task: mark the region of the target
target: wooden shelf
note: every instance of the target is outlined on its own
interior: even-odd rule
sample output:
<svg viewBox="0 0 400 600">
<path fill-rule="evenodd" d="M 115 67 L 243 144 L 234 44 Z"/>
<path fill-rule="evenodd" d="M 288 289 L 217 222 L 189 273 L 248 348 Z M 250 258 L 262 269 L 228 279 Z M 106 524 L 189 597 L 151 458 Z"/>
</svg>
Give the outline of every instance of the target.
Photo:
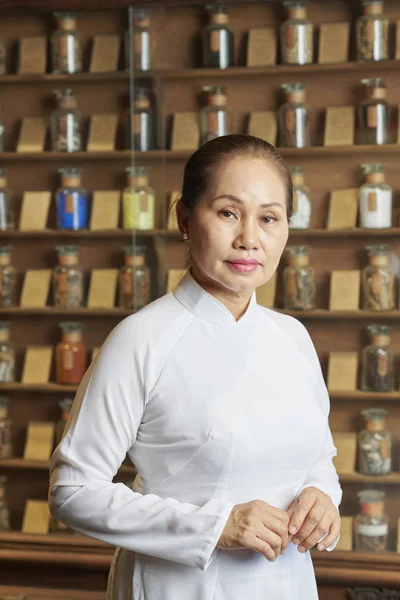
<svg viewBox="0 0 400 600">
<path fill-rule="evenodd" d="M 48 316 L 73 317 L 103 317 L 122 318 L 134 314 L 134 311 L 127 310 L 119 308 L 112 308 L 108 309 L 104 308 L 95 308 L 91 309 L 87 308 L 67 309 L 57 308 L 53 307 L 35 308 L 13 306 L 11 307 L 0 308 L 0 315 L 5 316 L 29 316 L 33 315 Z"/>
<path fill-rule="evenodd" d="M 28 384 L 17 382 L 13 383 L 0 383 L 0 393 L 5 392 L 15 392 L 15 391 L 23 393 L 35 392 L 46 393 L 58 393 L 75 394 L 78 388 L 78 385 L 63 385 L 54 383 L 40 384 Z"/>
<path fill-rule="evenodd" d="M 357 228 L 341 230 L 330 230 L 321 228 L 319 229 L 290 229 L 290 238 L 295 237 L 299 237 L 323 239 L 330 238 L 328 239 L 336 238 L 340 239 L 347 238 L 366 238 L 387 237 L 400 238 L 400 228 L 374 229 L 367 229 Z"/>
<path fill-rule="evenodd" d="M 15 470 L 31 470 L 48 471 L 50 465 L 49 461 L 28 460 L 21 458 L 13 458 L 9 459 L 0 459 L 0 470 L 4 469 Z M 121 465 L 118 471 L 118 473 L 128 474 L 132 476 L 136 474 L 136 469 L 133 467 L 125 465 Z"/>
<path fill-rule="evenodd" d="M 368 484 L 372 484 L 400 485 L 400 473 L 395 472 L 389 475 L 373 476 L 368 476 L 357 473 L 348 474 L 344 474 L 338 473 L 340 482 L 343 483 Z"/>
<path fill-rule="evenodd" d="M 400 391 L 390 392 L 366 392 L 359 390 L 354 391 L 329 391 L 329 395 L 332 400 L 355 400 L 364 401 L 369 400 L 382 402 L 387 401 L 394 401 L 392 402 L 400 401 Z"/>
<path fill-rule="evenodd" d="M 363 321 L 367 320 L 374 321 L 391 320 L 398 321 L 400 318 L 400 310 L 375 312 L 369 311 L 330 311 L 326 309 L 319 309 L 308 311 L 288 311 L 281 309 L 273 309 L 279 312 L 293 316 L 301 320 L 356 320 Z"/>
</svg>

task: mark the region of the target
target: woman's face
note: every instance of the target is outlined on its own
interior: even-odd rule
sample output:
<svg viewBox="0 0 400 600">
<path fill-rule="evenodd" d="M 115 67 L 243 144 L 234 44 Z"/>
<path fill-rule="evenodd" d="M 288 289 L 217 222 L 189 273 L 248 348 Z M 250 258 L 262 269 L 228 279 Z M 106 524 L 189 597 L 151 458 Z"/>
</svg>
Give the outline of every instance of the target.
<svg viewBox="0 0 400 600">
<path fill-rule="evenodd" d="M 282 176 L 274 165 L 261 159 L 245 158 L 234 158 L 225 163 L 217 172 L 209 191 L 198 204 L 188 218 L 187 227 L 195 273 L 213 289 L 222 288 L 232 296 L 243 297 L 251 295 L 255 288 L 267 282 L 275 272 L 288 239 L 288 226 L 285 188 Z"/>
</svg>

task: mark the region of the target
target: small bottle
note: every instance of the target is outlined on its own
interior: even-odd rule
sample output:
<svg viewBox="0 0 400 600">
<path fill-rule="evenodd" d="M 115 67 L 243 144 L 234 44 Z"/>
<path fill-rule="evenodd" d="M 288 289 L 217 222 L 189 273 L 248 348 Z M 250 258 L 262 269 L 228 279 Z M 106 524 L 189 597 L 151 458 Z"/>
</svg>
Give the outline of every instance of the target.
<svg viewBox="0 0 400 600">
<path fill-rule="evenodd" d="M 310 145 L 309 122 L 309 110 L 305 103 L 305 86 L 301 83 L 295 83 L 291 84 L 287 83 L 280 86 L 284 90 L 285 98 L 285 103 L 279 109 L 279 138 L 281 147 L 291 147 L 302 148 Z"/>
<path fill-rule="evenodd" d="M 71 411 L 74 399 L 69 398 L 65 398 L 59 402 L 59 406 L 61 414 L 61 419 L 56 422 L 55 435 L 55 448 L 59 444 L 62 438 L 65 428 L 67 422 L 69 417 L 70 411 Z"/>
<path fill-rule="evenodd" d="M 363 15 L 358 18 L 356 22 L 357 52 L 357 60 L 362 61 L 377 61 L 384 60 L 389 58 L 389 20 L 383 14 L 383 4 L 382 0 L 361 0 L 362 5 Z"/>
<path fill-rule="evenodd" d="M 148 151 L 154 149 L 154 117 L 152 109 L 149 90 L 139 87 L 136 91 L 132 114 L 129 115 L 127 131 L 127 147 L 137 151 Z"/>
<path fill-rule="evenodd" d="M 127 230 L 137 229 L 140 230 L 147 230 L 154 229 L 155 225 L 155 195 L 154 191 L 149 185 L 149 174 L 152 168 L 141 166 L 126 168 L 127 178 L 127 186 L 123 191 L 122 199 L 123 207 L 123 228 Z"/>
<path fill-rule="evenodd" d="M 13 344 L 10 340 L 10 325 L 8 322 L 0 321 L 0 383 L 9 383 L 15 381 L 15 349 Z"/>
<path fill-rule="evenodd" d="M 386 88 L 384 79 L 379 78 L 373 79 L 362 79 L 361 82 L 365 87 L 366 93 L 366 98 L 359 107 L 358 112 L 358 117 L 360 129 L 360 144 L 373 144 L 382 145 L 388 143 L 389 127 L 390 120 L 391 106 L 386 100 Z"/>
<path fill-rule="evenodd" d="M 73 245 L 61 245 L 56 247 L 59 264 L 53 270 L 53 280 L 54 306 L 61 308 L 78 308 L 83 306 L 83 297 L 84 293 L 83 284 L 83 272 L 78 263 L 78 258 L 79 246 Z"/>
<path fill-rule="evenodd" d="M 0 459 L 6 459 L 11 458 L 13 454 L 12 447 L 11 426 L 11 422 L 8 416 L 8 411 L 9 399 L 6 397 L 0 396 Z"/>
<path fill-rule="evenodd" d="M 366 247 L 369 258 L 369 265 L 363 269 L 362 276 L 362 280 L 363 302 L 362 306 L 364 310 L 381 311 L 394 310 L 395 306 L 395 277 L 394 272 L 390 265 L 390 247 L 386 244 L 372 245 Z"/>
<path fill-rule="evenodd" d="M 359 198 L 360 228 L 374 228 L 379 229 L 390 228 L 392 225 L 392 188 L 385 183 L 384 168 L 381 163 L 367 163 L 361 165 L 365 176 L 365 183 L 360 187 L 359 194 Z"/>
<path fill-rule="evenodd" d="M 7 169 L 3 168 L 0 168 L 0 230 L 2 231 L 7 230 L 8 226 L 9 200 L 9 192 L 7 188 L 8 181 L 7 176 Z"/>
<path fill-rule="evenodd" d="M 203 144 L 218 137 L 229 134 L 228 114 L 226 88 L 221 86 L 203 86 L 203 91 L 207 96 L 207 105 L 201 110 L 201 144 Z"/>
<path fill-rule="evenodd" d="M 391 473 L 391 457 L 392 441 L 390 432 L 386 428 L 386 417 L 389 411 L 382 409 L 366 409 L 360 412 L 365 422 L 365 428 L 360 432 L 358 437 L 359 457 L 359 472 L 364 475 L 386 475 Z"/>
<path fill-rule="evenodd" d="M 0 531 L 10 531 L 10 517 L 8 503 L 5 494 L 5 485 L 7 481 L 7 477 L 3 476 L 0 476 Z"/>
<path fill-rule="evenodd" d="M 315 308 L 315 293 L 316 291 L 314 273 L 314 268 L 309 265 L 309 248 L 306 246 L 288 246 L 287 249 L 289 265 L 284 270 L 284 308 L 287 310 L 311 310 Z"/>
<path fill-rule="evenodd" d="M 210 23 L 205 29 L 203 35 L 203 67 L 208 68 L 215 68 L 226 69 L 232 66 L 233 62 L 233 34 L 229 26 L 229 17 L 226 11 L 226 7 L 221 4 L 206 5 L 206 9 L 210 12 Z"/>
<path fill-rule="evenodd" d="M 313 62 L 313 42 L 314 30 L 313 25 L 307 18 L 307 0 L 288 0 L 283 3 L 287 11 L 287 19 L 282 25 L 280 30 L 281 44 L 281 56 L 283 64 L 299 65 L 310 64 Z"/>
<path fill-rule="evenodd" d="M 290 229 L 306 229 L 310 228 L 311 220 L 311 196 L 310 189 L 304 184 L 304 168 L 297 166 L 291 168 L 293 188 L 293 215 L 290 221 Z"/>
<path fill-rule="evenodd" d="M 370 552 L 386 552 L 388 548 L 389 523 L 388 518 L 385 513 L 385 504 L 386 492 L 371 489 L 359 491 L 357 495 L 360 507 L 360 512 L 355 518 L 354 526 L 355 530 L 355 550 Z"/>
<path fill-rule="evenodd" d="M 52 73 L 69 74 L 74 74 L 82 71 L 82 54 L 80 37 L 76 29 L 76 15 L 71 13 L 65 13 L 59 12 L 54 14 L 57 25 L 57 29 L 51 36 L 51 47 L 52 69 Z"/>
<path fill-rule="evenodd" d="M 371 344 L 364 348 L 362 356 L 362 371 L 361 388 L 363 391 L 386 392 L 394 391 L 395 384 L 394 371 L 394 357 L 389 347 L 390 343 L 390 336 L 391 328 L 384 325 L 371 325 L 366 327 L 371 339 Z"/>
<path fill-rule="evenodd" d="M 150 20 L 150 11 L 142 8 L 134 8 L 131 28 L 132 32 L 132 64 L 131 61 L 130 35 L 129 28 L 125 34 L 125 62 L 126 70 L 150 71 L 151 67 L 151 43 Z"/>
<path fill-rule="evenodd" d="M 58 108 L 50 115 L 51 149 L 54 152 L 77 152 L 82 150 L 82 136 L 81 117 L 77 110 L 77 105 L 76 98 L 70 89 L 63 91 L 56 91 L 56 96 L 58 104 Z"/>
<path fill-rule="evenodd" d="M 83 325 L 78 322 L 61 322 L 60 326 L 62 333 L 62 339 L 56 348 L 56 373 L 57 383 L 62 384 L 79 384 L 83 377 L 87 368 L 88 361 L 87 354 L 87 348 L 82 342 L 82 335 Z"/>
<path fill-rule="evenodd" d="M 57 217 L 57 229 L 79 230 L 88 228 L 88 199 L 86 190 L 81 187 L 81 178 L 82 168 L 69 167 L 59 169 L 61 180 L 61 186 L 56 193 Z"/>
<path fill-rule="evenodd" d="M 13 304 L 15 288 L 15 277 L 16 273 L 15 269 L 11 264 L 11 253 L 12 247 L 7 245 L 5 246 L 0 246 L 0 306 L 3 307 L 11 306 Z"/>
<path fill-rule="evenodd" d="M 150 299 L 150 272 L 145 260 L 146 247 L 140 246 L 124 246 L 125 260 L 125 265 L 120 268 L 119 279 L 119 304 L 121 308 L 128 310 L 138 311 L 149 303 Z"/>
</svg>

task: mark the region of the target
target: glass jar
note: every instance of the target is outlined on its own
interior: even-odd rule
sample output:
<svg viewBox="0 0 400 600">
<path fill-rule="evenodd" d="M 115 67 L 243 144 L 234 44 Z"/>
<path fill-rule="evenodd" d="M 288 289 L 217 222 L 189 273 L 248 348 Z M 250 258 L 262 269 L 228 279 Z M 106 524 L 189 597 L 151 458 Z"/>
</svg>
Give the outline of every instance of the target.
<svg viewBox="0 0 400 600">
<path fill-rule="evenodd" d="M 229 134 L 228 114 L 226 88 L 221 86 L 203 86 L 203 91 L 207 97 L 207 105 L 202 109 L 200 117 L 201 125 L 201 144 L 203 144 L 218 137 Z"/>
<path fill-rule="evenodd" d="M 283 276 L 284 280 L 284 308 L 287 310 L 311 310 L 315 308 L 315 294 L 316 290 L 314 274 L 314 268 L 309 265 L 309 248 L 306 246 L 288 246 L 287 249 L 288 260 L 289 264 L 284 270 Z"/>
<path fill-rule="evenodd" d="M 61 322 L 60 326 L 62 333 L 62 339 L 56 348 L 56 373 L 57 383 L 62 384 L 79 384 L 83 377 L 87 368 L 87 348 L 82 342 L 82 333 L 83 327 L 82 323 L 76 322 Z"/>
<path fill-rule="evenodd" d="M 395 386 L 394 367 L 394 357 L 389 347 L 390 343 L 390 336 L 391 328 L 384 325 L 371 325 L 366 327 L 371 339 L 371 344 L 364 348 L 362 356 L 362 370 L 361 389 L 364 391 L 385 392 L 389 392 L 393 391 Z"/>
<path fill-rule="evenodd" d="M 310 189 L 304 184 L 304 167 L 296 166 L 290 169 L 292 177 L 293 189 L 293 214 L 290 223 L 290 229 L 309 229 L 311 222 L 311 196 Z"/>
<path fill-rule="evenodd" d="M 15 277 L 16 273 L 15 269 L 11 264 L 11 246 L 5 245 L 7 246 L 0 246 L 0 306 L 3 307 L 11 306 L 13 304 L 15 288 Z"/>
<path fill-rule="evenodd" d="M 355 550 L 371 552 L 386 552 L 388 548 L 389 523 L 388 518 L 385 514 L 385 504 L 386 492 L 375 490 L 361 490 L 357 494 L 360 506 L 360 512 L 355 518 L 354 524 L 355 536 Z"/>
<path fill-rule="evenodd" d="M 278 117 L 279 119 L 279 138 L 281 147 L 291 147 L 302 148 L 310 145 L 309 122 L 309 110 L 305 103 L 305 86 L 301 83 L 294 83 L 292 84 L 286 83 L 281 86 L 285 94 L 285 103 L 279 109 Z"/>
<path fill-rule="evenodd" d="M 125 34 L 125 64 L 126 70 L 133 69 L 131 70 L 148 71 L 151 69 L 151 44 L 150 21 L 150 11 L 142 8 L 137 9 L 133 7 L 132 12 L 133 16 L 131 29 L 132 33 L 132 50 L 130 46 L 130 33 L 129 28 Z M 132 57 L 132 65 L 131 62 L 131 55 Z"/>
<path fill-rule="evenodd" d="M 58 104 L 58 108 L 50 115 L 51 149 L 54 152 L 76 152 L 82 150 L 82 136 L 81 117 L 77 110 L 77 104 L 75 96 L 70 89 L 63 91 L 56 91 L 56 96 Z"/>
<path fill-rule="evenodd" d="M 132 114 L 129 114 L 127 132 L 127 147 L 137 151 L 148 151 L 154 149 L 154 115 L 151 107 L 150 92 L 144 88 L 138 88 L 135 93 L 135 97 Z"/>
<path fill-rule="evenodd" d="M 6 397 L 0 396 L 0 459 L 6 459 L 11 458 L 13 454 L 12 449 L 11 426 L 12 425 L 10 420 L 8 417 L 8 411 L 9 399 Z"/>
<path fill-rule="evenodd" d="M 221 4 L 213 4 L 206 7 L 210 14 L 210 23 L 205 29 L 203 35 L 203 67 L 208 68 L 214 68 L 227 69 L 233 65 L 233 34 L 229 26 L 229 17 L 226 11 L 226 7 Z"/>
<path fill-rule="evenodd" d="M 145 260 L 146 247 L 140 246 L 124 246 L 125 260 L 125 265 L 120 268 L 119 279 L 119 304 L 122 309 L 138 311 L 150 302 L 150 272 Z"/>
<path fill-rule="evenodd" d="M 59 12 L 54 14 L 57 25 L 57 30 L 52 33 L 51 38 L 51 47 L 52 73 L 69 74 L 78 73 L 82 71 L 82 54 L 80 37 L 76 29 L 76 14 Z"/>
<path fill-rule="evenodd" d="M 71 411 L 74 399 L 69 398 L 65 398 L 59 402 L 59 406 L 61 414 L 61 419 L 56 422 L 55 435 L 55 446 L 58 446 L 62 438 L 65 428 L 67 422 L 69 417 L 70 411 Z"/>
<path fill-rule="evenodd" d="M 7 322 L 0 321 L 0 383 L 9 383 L 15 381 L 15 349 L 13 344 L 10 340 L 10 324 Z"/>
<path fill-rule="evenodd" d="M 83 284 L 83 272 L 78 263 L 78 258 L 79 246 L 73 245 L 61 245 L 56 247 L 59 264 L 53 270 L 53 280 L 54 306 L 61 308 L 78 308 L 83 306 L 83 297 L 84 293 Z"/>
<path fill-rule="evenodd" d="M 362 276 L 362 280 L 363 302 L 362 306 L 364 310 L 381 311 L 394 310 L 395 306 L 395 277 L 394 272 L 390 265 L 390 247 L 386 244 L 372 245 L 366 247 L 369 258 L 369 265 L 363 269 Z"/>
<path fill-rule="evenodd" d="M 0 230 L 2 231 L 7 230 L 8 226 L 9 200 L 9 192 L 7 188 L 8 181 L 7 176 L 7 169 L 3 168 L 0 168 Z"/>
<path fill-rule="evenodd" d="M 149 174 L 152 168 L 141 166 L 126 168 L 128 186 L 124 188 L 122 197 L 123 209 L 123 228 L 127 230 L 135 229 L 142 230 L 147 230 L 154 229 L 155 225 L 155 195 L 154 191 L 149 185 Z"/>
<path fill-rule="evenodd" d="M 360 129 L 360 144 L 373 144 L 382 145 L 388 143 L 391 106 L 386 100 L 386 88 L 384 79 L 379 78 L 373 79 L 362 79 L 361 82 L 365 87 L 366 91 L 366 100 L 360 104 L 358 111 L 358 117 Z"/>
<path fill-rule="evenodd" d="M 360 187 L 359 194 L 359 202 L 360 224 L 360 228 L 375 228 L 380 229 L 392 227 L 392 188 L 385 183 L 384 168 L 381 163 L 366 163 L 361 166 L 365 175 L 365 183 Z"/>
<path fill-rule="evenodd" d="M 391 457 L 392 441 L 390 432 L 386 428 L 386 422 L 387 410 L 381 409 L 367 409 L 360 412 L 365 421 L 365 428 L 360 432 L 358 437 L 359 457 L 359 472 L 364 475 L 385 475 L 391 473 Z"/>
<path fill-rule="evenodd" d="M 281 45 L 281 58 L 283 64 L 301 65 L 313 63 L 313 35 L 314 37 L 313 25 L 307 18 L 307 0 L 288 0 L 283 3 L 287 10 L 287 20 L 282 24 L 280 29 Z"/>
<path fill-rule="evenodd" d="M 57 219 L 57 227 L 61 229 L 76 230 L 87 229 L 88 225 L 88 199 L 86 190 L 81 187 L 81 178 L 82 168 L 68 167 L 59 169 L 59 173 L 61 177 L 61 186 L 56 193 Z"/>
<path fill-rule="evenodd" d="M 384 60 L 389 58 L 389 21 L 383 14 L 383 4 L 382 0 L 362 0 L 362 5 L 363 15 L 358 18 L 356 22 L 357 54 L 357 60 L 362 61 L 375 61 Z"/>
<path fill-rule="evenodd" d="M 0 531 L 10 531 L 10 517 L 8 503 L 6 499 L 5 492 L 5 485 L 7 481 L 7 477 L 3 476 L 0 476 Z"/>
</svg>

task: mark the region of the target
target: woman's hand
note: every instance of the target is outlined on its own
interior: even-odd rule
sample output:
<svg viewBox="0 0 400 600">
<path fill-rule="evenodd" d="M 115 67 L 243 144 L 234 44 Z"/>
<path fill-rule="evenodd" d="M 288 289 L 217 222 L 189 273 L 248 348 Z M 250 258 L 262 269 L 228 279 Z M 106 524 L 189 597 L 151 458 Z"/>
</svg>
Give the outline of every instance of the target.
<svg viewBox="0 0 400 600">
<path fill-rule="evenodd" d="M 305 552 L 309 550 L 321 540 L 321 542 L 318 546 L 318 550 L 322 551 L 329 547 L 338 537 L 340 533 L 340 516 L 336 508 L 333 504 L 329 496 L 315 487 L 309 487 L 304 490 L 293 502 L 288 509 L 288 514 L 290 518 L 289 530 L 293 543 L 297 545 L 300 552 Z M 328 534 L 326 538 L 322 540 L 326 534 Z"/>
<path fill-rule="evenodd" d="M 287 512 L 272 506 L 261 500 L 255 500 L 246 503 L 235 505 L 232 510 L 219 540 L 217 546 L 224 549 L 252 549 L 262 554 L 270 561 L 274 562 L 277 558 L 287 547 L 292 537 L 288 534 L 289 516 Z"/>
</svg>

